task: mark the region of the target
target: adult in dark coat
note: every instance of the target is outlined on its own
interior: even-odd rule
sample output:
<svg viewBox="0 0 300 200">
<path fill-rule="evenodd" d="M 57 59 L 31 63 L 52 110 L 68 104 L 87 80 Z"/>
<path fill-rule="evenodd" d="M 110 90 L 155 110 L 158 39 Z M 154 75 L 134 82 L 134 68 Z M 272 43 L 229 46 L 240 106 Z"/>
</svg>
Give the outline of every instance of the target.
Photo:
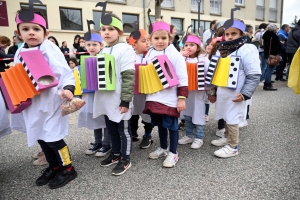
<svg viewBox="0 0 300 200">
<path fill-rule="evenodd" d="M 281 29 L 277 32 L 277 36 L 278 36 L 281 43 L 281 50 L 280 55 L 282 59 L 280 62 L 280 65 L 276 67 L 276 76 L 275 80 L 278 81 L 285 81 L 287 80 L 283 78 L 283 72 L 286 66 L 287 61 L 286 46 L 287 41 L 288 37 L 288 33 L 290 29 L 289 25 L 285 24 L 284 23 L 281 27 Z"/>
<path fill-rule="evenodd" d="M 264 58 L 267 59 L 268 59 L 269 55 L 279 55 L 281 50 L 281 44 L 279 38 L 276 34 L 277 29 L 277 25 L 273 23 L 271 24 L 269 24 L 267 28 L 268 30 L 264 33 L 263 37 L 264 49 Z M 265 74 L 265 80 L 264 84 L 263 89 L 269 91 L 276 91 L 277 89 L 272 86 L 271 81 L 272 74 L 276 66 L 270 65 L 267 64 L 267 68 Z M 271 51 L 270 48 L 270 42 L 271 44 Z"/>
<path fill-rule="evenodd" d="M 171 25 L 170 28 L 170 32 L 173 37 L 174 37 L 173 42 L 174 47 L 179 51 L 180 51 L 180 48 L 178 43 L 179 39 L 179 36 L 175 33 L 177 33 L 176 29 L 174 25 Z"/>
<path fill-rule="evenodd" d="M 295 27 L 290 29 L 292 30 L 290 31 L 288 36 L 286 48 L 287 60 L 290 64 L 291 63 L 294 56 L 294 55 L 300 46 L 300 19 L 295 26 Z M 288 75 L 289 69 L 286 76 L 288 77 Z"/>
<path fill-rule="evenodd" d="M 67 46 L 67 42 L 65 41 L 63 41 L 62 44 L 61 48 L 60 48 L 63 54 L 69 54 L 69 48 Z M 69 55 L 65 55 L 65 58 L 67 62 L 69 61 L 70 57 Z"/>
</svg>

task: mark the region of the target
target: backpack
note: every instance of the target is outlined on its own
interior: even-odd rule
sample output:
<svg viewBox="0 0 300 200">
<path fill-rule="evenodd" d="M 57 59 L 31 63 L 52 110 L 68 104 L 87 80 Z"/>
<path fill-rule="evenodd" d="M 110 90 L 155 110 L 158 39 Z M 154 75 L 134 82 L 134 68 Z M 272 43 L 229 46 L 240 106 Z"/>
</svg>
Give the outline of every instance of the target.
<svg viewBox="0 0 300 200">
<path fill-rule="evenodd" d="M 263 37 L 262 39 L 264 32 L 265 34 L 265 31 L 260 34 L 259 46 L 262 50 L 264 48 L 264 44 Z"/>
</svg>

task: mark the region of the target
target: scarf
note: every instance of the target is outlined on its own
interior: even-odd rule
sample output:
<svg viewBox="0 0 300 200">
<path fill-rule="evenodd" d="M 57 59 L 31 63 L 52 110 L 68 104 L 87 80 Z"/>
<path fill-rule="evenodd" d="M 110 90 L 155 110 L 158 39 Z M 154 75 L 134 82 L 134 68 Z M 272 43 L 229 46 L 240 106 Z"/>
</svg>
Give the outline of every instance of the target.
<svg viewBox="0 0 300 200">
<path fill-rule="evenodd" d="M 222 58 L 226 57 L 232 53 L 233 52 L 237 50 L 247 42 L 247 36 L 243 36 L 235 40 L 229 41 L 225 41 L 220 43 L 218 49 L 220 53 Z"/>
<path fill-rule="evenodd" d="M 280 29 L 277 33 L 278 36 L 282 35 L 285 39 L 288 39 L 288 33 L 287 33 L 282 29 Z"/>
</svg>

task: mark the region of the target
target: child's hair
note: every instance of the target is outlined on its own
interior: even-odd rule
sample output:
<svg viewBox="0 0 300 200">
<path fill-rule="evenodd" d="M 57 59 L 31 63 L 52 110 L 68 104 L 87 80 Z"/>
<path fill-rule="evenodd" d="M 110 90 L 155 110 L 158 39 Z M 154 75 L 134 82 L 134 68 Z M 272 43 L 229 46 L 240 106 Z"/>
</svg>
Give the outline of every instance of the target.
<svg viewBox="0 0 300 200">
<path fill-rule="evenodd" d="M 203 48 L 202 50 L 202 47 L 197 44 L 197 50 L 194 55 L 191 55 L 197 57 L 202 54 L 206 54 L 206 52 Z M 192 35 L 197 37 L 197 39 L 198 37 L 200 41 L 201 41 L 200 37 L 197 35 L 193 33 L 188 33 L 188 35 L 186 36 Z"/>
<path fill-rule="evenodd" d="M 37 10 L 34 10 L 34 13 L 39 15 L 45 19 L 45 18 L 41 12 Z M 22 9 L 17 11 L 17 15 L 18 14 L 22 11 L 30 11 L 28 9 L 22 8 Z M 39 25 L 41 28 L 42 26 L 43 32 L 44 30 L 44 35 L 46 35 L 46 30 L 43 26 Z M 19 32 L 20 33 L 19 27 L 19 23 L 17 26 L 18 33 Z"/>
<path fill-rule="evenodd" d="M 11 45 L 11 41 L 8 37 L 4 36 L 0 36 L 0 43 L 6 46 L 10 46 Z"/>
<path fill-rule="evenodd" d="M 59 45 L 59 44 L 57 40 L 54 36 L 50 36 L 49 35 L 48 40 L 51 39 L 53 39 L 58 47 Z"/>
<path fill-rule="evenodd" d="M 170 43 L 172 43 L 174 39 L 174 35 L 173 37 L 170 32 L 168 32 L 169 40 Z M 161 19 L 156 19 L 155 22 L 152 23 L 152 25 L 156 23 L 157 22 L 165 22 Z M 153 33 L 151 33 L 151 35 L 149 37 L 150 41 L 151 40 Z M 165 31 L 167 30 L 157 30 L 159 31 L 155 31 L 158 32 Z M 170 30 L 171 28 L 172 24 L 171 26 L 170 24 Z"/>
<path fill-rule="evenodd" d="M 69 61 L 72 61 L 75 65 L 76 67 L 78 65 L 77 58 L 70 58 Z"/>
</svg>

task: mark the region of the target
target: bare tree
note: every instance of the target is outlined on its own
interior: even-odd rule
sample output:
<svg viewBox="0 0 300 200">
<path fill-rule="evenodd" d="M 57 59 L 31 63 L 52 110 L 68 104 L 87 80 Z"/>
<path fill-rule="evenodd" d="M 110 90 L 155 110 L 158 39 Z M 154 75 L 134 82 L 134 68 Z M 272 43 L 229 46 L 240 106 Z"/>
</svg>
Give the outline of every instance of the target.
<svg viewBox="0 0 300 200">
<path fill-rule="evenodd" d="M 294 26 L 297 24 L 298 20 L 298 16 L 296 15 L 295 14 L 294 19 L 291 24 Z"/>
<path fill-rule="evenodd" d="M 155 19 L 160 19 L 161 17 L 161 3 L 165 0 L 155 0 Z"/>
</svg>

